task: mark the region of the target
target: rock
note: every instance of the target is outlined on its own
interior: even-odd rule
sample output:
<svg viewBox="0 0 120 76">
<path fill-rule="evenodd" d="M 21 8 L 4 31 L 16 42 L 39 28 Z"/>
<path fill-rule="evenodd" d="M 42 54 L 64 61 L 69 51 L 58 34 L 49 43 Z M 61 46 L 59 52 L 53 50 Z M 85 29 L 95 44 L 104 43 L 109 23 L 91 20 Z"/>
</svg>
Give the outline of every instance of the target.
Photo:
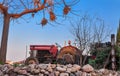
<svg viewBox="0 0 120 76">
<path fill-rule="evenodd" d="M 83 71 L 86 72 L 90 72 L 94 71 L 94 69 L 91 65 L 87 64 L 88 65 L 84 65 L 82 68 Z"/>
<path fill-rule="evenodd" d="M 77 76 L 81 76 L 82 72 L 80 71 L 78 71 L 74 74 Z"/>
<path fill-rule="evenodd" d="M 25 70 L 18 70 L 17 73 L 19 74 L 26 75 L 27 73 L 27 71 Z"/>
<path fill-rule="evenodd" d="M 56 68 L 56 64 L 51 64 L 51 68 L 53 69 Z"/>
<path fill-rule="evenodd" d="M 71 72 L 74 72 L 79 71 L 77 68 L 73 67 L 71 68 Z"/>
<path fill-rule="evenodd" d="M 56 67 L 57 70 L 61 72 L 65 72 L 67 70 L 64 68 L 60 67 Z"/>
<path fill-rule="evenodd" d="M 55 76 L 59 76 L 60 72 L 59 71 L 55 71 Z"/>
<path fill-rule="evenodd" d="M 40 64 L 38 65 L 40 69 L 45 69 L 49 66 L 46 64 Z"/>
<path fill-rule="evenodd" d="M 69 76 L 77 76 L 75 74 L 71 73 L 70 72 Z"/>
<path fill-rule="evenodd" d="M 76 68 L 76 69 L 78 72 L 81 68 L 82 67 L 76 64 L 74 64 L 73 67 Z"/>
<path fill-rule="evenodd" d="M 6 76 L 10 76 L 7 74 L 3 75 Z M 1 75 L 0 74 L 0 76 L 1 76 Z"/>
<path fill-rule="evenodd" d="M 0 69 L 4 66 L 0 64 Z"/>
<path fill-rule="evenodd" d="M 6 64 L 4 65 L 0 65 L 0 76 L 120 76 L 120 71 L 114 71 L 106 69 L 102 68 L 104 69 L 96 70 L 94 70 L 90 65 L 86 65 L 82 67 L 82 69 L 81 71 L 81 66 L 80 66 L 76 64 L 72 64 L 74 65 L 70 64 L 65 65 L 55 64 L 41 64 L 37 65 L 35 64 L 31 64 L 27 66 L 22 66 L 14 67 L 10 65 Z"/>
<path fill-rule="evenodd" d="M 45 73 L 46 72 L 43 68 L 41 71 L 41 73 Z"/>
<path fill-rule="evenodd" d="M 91 76 L 97 76 L 97 75 L 94 71 L 93 73 L 92 71 Z"/>
<path fill-rule="evenodd" d="M 39 76 L 44 76 L 44 74 L 39 73 Z"/>
<path fill-rule="evenodd" d="M 28 68 L 33 69 L 35 68 L 36 64 L 32 64 L 28 65 Z"/>
<path fill-rule="evenodd" d="M 81 76 L 87 76 L 87 73 L 86 72 L 82 72 Z"/>
<path fill-rule="evenodd" d="M 4 72 L 5 72 L 10 68 L 8 66 L 10 65 L 6 64 L 2 66 L 1 70 Z"/>
<path fill-rule="evenodd" d="M 44 74 L 49 75 L 49 72 L 47 71 L 45 71 Z"/>
<path fill-rule="evenodd" d="M 69 76 L 69 74 L 67 73 L 60 73 L 60 76 Z"/>
<path fill-rule="evenodd" d="M 98 71 L 100 75 L 101 74 L 108 75 L 109 74 L 109 70 L 102 68 L 104 69 L 101 69 Z"/>
<path fill-rule="evenodd" d="M 39 69 L 35 69 L 34 72 L 36 74 L 40 73 L 40 70 Z"/>
<path fill-rule="evenodd" d="M 55 76 L 55 74 L 56 73 L 52 72 L 48 75 L 51 76 Z"/>
<path fill-rule="evenodd" d="M 68 67 L 66 68 L 70 68 L 74 65 L 70 64 L 65 65 Z"/>
<path fill-rule="evenodd" d="M 3 73 L 0 69 L 0 76 L 3 76 Z"/>
<path fill-rule="evenodd" d="M 61 67 L 67 69 L 67 66 L 63 66 Z"/>
<path fill-rule="evenodd" d="M 66 72 L 69 73 L 71 73 L 72 69 L 71 68 L 67 68 Z"/>
<path fill-rule="evenodd" d="M 118 73 L 114 71 L 109 73 L 112 75 L 110 76 L 118 76 Z"/>
<path fill-rule="evenodd" d="M 50 67 L 46 69 L 51 73 L 52 71 L 53 73 L 53 69 Z"/>
<path fill-rule="evenodd" d="M 20 67 L 16 67 L 14 70 L 14 72 L 18 72 L 20 69 Z"/>
</svg>

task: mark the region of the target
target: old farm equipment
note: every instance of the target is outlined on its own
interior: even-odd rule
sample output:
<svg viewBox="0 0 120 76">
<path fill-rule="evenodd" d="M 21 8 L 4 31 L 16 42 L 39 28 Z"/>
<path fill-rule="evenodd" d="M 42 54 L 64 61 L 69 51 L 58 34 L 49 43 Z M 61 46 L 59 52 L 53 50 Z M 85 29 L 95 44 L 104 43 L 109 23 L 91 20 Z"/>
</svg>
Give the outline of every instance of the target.
<svg viewBox="0 0 120 76">
<path fill-rule="evenodd" d="M 31 45 L 30 48 L 31 52 L 30 50 L 30 57 L 29 57 L 25 60 L 25 64 L 29 64 L 34 63 L 36 64 L 41 63 L 53 63 L 53 62 L 61 64 L 71 64 L 69 63 L 73 64 L 76 63 L 77 64 L 81 64 L 81 61 L 79 60 L 82 60 L 82 56 L 81 52 L 77 47 L 73 46 L 69 43 L 69 45 L 67 46 L 61 47 L 61 48 L 58 53 L 58 47 L 54 45 Z"/>
<path fill-rule="evenodd" d="M 30 57 L 29 57 L 25 60 L 25 64 L 29 64 L 36 63 L 34 64 L 43 63 L 51 63 L 55 61 L 56 59 L 57 54 L 58 50 L 58 48 L 54 45 L 30 45 L 30 51 L 31 49 L 30 53 Z"/>
<path fill-rule="evenodd" d="M 63 64 L 70 64 L 68 63 L 73 64 L 82 64 L 80 63 L 81 61 L 79 60 L 82 60 L 82 53 L 77 47 L 70 45 L 70 42 L 68 46 L 66 46 L 62 47 L 59 52 L 57 56 L 57 62 Z"/>
</svg>

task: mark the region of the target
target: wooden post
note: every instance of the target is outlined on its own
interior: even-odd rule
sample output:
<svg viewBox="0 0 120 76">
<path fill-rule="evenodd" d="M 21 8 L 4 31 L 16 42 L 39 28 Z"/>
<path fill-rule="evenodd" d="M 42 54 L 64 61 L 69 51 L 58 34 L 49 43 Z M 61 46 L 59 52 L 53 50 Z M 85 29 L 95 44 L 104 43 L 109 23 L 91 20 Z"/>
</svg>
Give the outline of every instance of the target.
<svg viewBox="0 0 120 76">
<path fill-rule="evenodd" d="M 111 57 L 112 65 L 112 69 L 115 70 L 116 68 L 116 63 L 115 52 L 115 48 L 114 50 L 115 44 L 115 35 L 113 33 L 111 36 L 111 47 L 112 47 L 111 51 L 111 55 L 112 59 Z"/>
</svg>

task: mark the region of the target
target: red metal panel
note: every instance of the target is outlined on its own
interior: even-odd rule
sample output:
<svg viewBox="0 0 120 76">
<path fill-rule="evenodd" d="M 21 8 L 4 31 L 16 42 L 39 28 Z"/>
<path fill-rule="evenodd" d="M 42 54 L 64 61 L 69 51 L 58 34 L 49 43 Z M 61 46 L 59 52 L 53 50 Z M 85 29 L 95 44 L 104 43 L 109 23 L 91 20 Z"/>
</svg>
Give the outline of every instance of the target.
<svg viewBox="0 0 120 76">
<path fill-rule="evenodd" d="M 53 54 L 54 57 L 57 55 L 58 49 L 55 45 L 30 45 L 30 50 L 34 51 L 33 50 L 43 51 L 47 51 L 47 50 L 52 54 Z"/>
<path fill-rule="evenodd" d="M 30 50 L 50 50 L 53 45 L 30 45 Z"/>
</svg>

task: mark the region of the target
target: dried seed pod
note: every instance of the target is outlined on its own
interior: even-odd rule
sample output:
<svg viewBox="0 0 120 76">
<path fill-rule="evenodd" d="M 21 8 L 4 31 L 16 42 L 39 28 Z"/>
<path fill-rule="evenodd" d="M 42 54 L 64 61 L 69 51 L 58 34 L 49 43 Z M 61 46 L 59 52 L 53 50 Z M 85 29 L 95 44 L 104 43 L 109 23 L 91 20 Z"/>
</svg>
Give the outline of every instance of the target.
<svg viewBox="0 0 120 76">
<path fill-rule="evenodd" d="M 46 25 L 48 22 L 46 18 L 43 18 L 41 22 L 42 26 Z"/>
<path fill-rule="evenodd" d="M 50 16 L 50 20 L 53 21 L 56 19 L 56 18 L 55 14 L 51 11 L 49 12 Z"/>
<path fill-rule="evenodd" d="M 53 2 L 53 0 L 47 0 L 47 2 L 51 7 L 54 3 Z"/>
<path fill-rule="evenodd" d="M 69 12 L 71 8 L 69 6 L 65 6 L 63 10 L 64 15 L 67 15 Z"/>
</svg>

